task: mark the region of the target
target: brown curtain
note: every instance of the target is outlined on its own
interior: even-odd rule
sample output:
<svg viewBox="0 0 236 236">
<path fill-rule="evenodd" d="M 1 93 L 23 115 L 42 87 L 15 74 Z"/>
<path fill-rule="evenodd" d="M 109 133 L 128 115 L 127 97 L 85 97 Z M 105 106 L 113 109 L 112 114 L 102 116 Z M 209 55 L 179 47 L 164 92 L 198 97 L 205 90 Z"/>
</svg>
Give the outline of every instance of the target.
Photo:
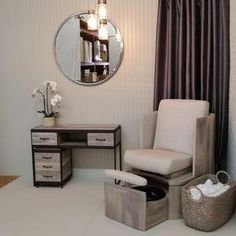
<svg viewBox="0 0 236 236">
<path fill-rule="evenodd" d="M 228 127 L 229 73 L 229 0 L 159 0 L 159 4 L 157 24 L 156 53 L 154 99 L 154 110 L 157 110 L 160 100 L 164 98 L 175 98 L 188 99 L 207 100 L 210 104 L 210 111 L 216 114 L 216 150 L 215 148 L 217 169 L 223 168 L 226 158 Z"/>
</svg>

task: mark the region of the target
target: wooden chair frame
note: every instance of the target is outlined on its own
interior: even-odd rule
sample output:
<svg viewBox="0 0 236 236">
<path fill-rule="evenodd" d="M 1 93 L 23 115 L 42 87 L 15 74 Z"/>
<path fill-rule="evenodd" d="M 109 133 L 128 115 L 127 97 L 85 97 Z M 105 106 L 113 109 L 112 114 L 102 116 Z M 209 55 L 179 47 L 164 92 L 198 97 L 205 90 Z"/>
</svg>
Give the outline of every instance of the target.
<svg viewBox="0 0 236 236">
<path fill-rule="evenodd" d="M 209 114 L 208 116 L 197 118 L 196 123 L 196 128 L 193 159 L 192 168 L 180 171 L 169 176 L 163 176 L 153 173 L 147 172 L 140 170 L 136 170 L 132 169 L 131 171 L 136 174 L 155 181 L 155 184 L 162 186 L 166 186 L 166 189 L 168 193 L 168 219 L 178 219 L 182 217 L 181 210 L 181 187 L 195 177 L 200 176 L 207 173 L 214 173 L 214 156 L 215 124 L 215 114 Z M 142 120 L 141 129 L 141 149 L 153 148 L 155 134 L 156 128 L 156 123 L 158 112 L 156 111 L 144 115 Z"/>
</svg>

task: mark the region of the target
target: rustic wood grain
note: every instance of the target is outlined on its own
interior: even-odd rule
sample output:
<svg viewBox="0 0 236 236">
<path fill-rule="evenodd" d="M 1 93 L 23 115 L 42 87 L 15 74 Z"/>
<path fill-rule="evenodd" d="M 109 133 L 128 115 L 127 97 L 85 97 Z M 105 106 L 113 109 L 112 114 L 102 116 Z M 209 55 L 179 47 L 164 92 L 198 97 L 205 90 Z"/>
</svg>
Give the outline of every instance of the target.
<svg viewBox="0 0 236 236">
<path fill-rule="evenodd" d="M 37 171 L 36 169 L 35 174 L 35 180 L 41 182 L 39 181 L 48 182 L 60 182 L 61 178 L 61 176 L 60 171 Z"/>
<path fill-rule="evenodd" d="M 88 146 L 114 146 L 114 134 L 112 133 L 87 133 L 87 140 Z"/>
<path fill-rule="evenodd" d="M 157 201 L 151 201 L 147 202 L 146 221 L 146 229 L 148 229 L 168 219 L 168 198 L 166 197 Z"/>
<path fill-rule="evenodd" d="M 168 219 L 168 202 L 167 197 L 159 200 L 147 202 L 146 193 L 133 189 L 109 183 L 105 183 L 105 215 L 110 218 L 124 224 L 134 228 L 140 230 L 144 231 L 165 220 Z"/>
<path fill-rule="evenodd" d="M 70 151 L 69 149 L 65 149 L 63 150 L 58 152 L 58 150 L 54 150 L 56 151 L 54 152 L 47 150 L 44 151 L 46 152 L 34 152 L 34 156 L 35 174 L 35 181 L 48 182 L 60 182 L 62 176 L 62 180 L 65 180 L 71 173 L 71 160 Z"/>
<path fill-rule="evenodd" d="M 32 129 L 34 131 L 63 131 L 74 130 L 78 131 L 83 130 L 105 130 L 114 131 L 116 130 L 121 126 L 117 124 L 62 124 L 60 125 L 56 125 L 52 127 L 39 126 Z"/>
<path fill-rule="evenodd" d="M 168 175 L 165 175 L 164 177 L 169 179 L 173 179 L 179 177 L 180 177 L 187 174 L 192 172 L 192 167 L 192 166 L 179 171 L 177 171 Z"/>
<path fill-rule="evenodd" d="M 142 192 L 128 188 L 121 187 L 121 186 L 108 183 L 105 183 L 105 215 L 110 218 L 119 222 L 140 230 L 145 230 L 146 226 L 146 221 L 145 223 L 146 215 L 146 193 Z"/>
<path fill-rule="evenodd" d="M 35 164 L 40 163 L 44 164 L 46 163 L 55 164 L 53 165 L 60 164 L 60 153 L 58 152 L 52 153 L 54 152 L 35 152 L 34 154 L 34 158 Z"/>
<path fill-rule="evenodd" d="M 121 126 L 116 124 L 69 124 L 65 125 L 56 125 L 52 127 L 39 126 L 31 129 L 31 138 L 33 162 L 33 172 L 34 186 L 58 186 L 63 187 L 64 183 L 72 178 L 72 148 L 95 149 L 109 149 L 113 150 L 114 164 L 114 169 L 117 169 L 117 158 L 119 158 L 120 169 L 121 171 L 122 165 L 121 136 Z M 67 152 L 67 158 L 64 158 L 64 153 Z M 119 156 L 117 156 L 117 149 L 119 152 Z M 60 176 L 58 176 L 58 172 L 60 172 Z"/>
<path fill-rule="evenodd" d="M 214 138 L 215 124 L 215 115 L 213 114 L 209 114 L 211 115 L 205 117 L 199 118 L 197 119 L 196 134 L 196 143 L 195 154 L 193 162 L 193 175 L 196 176 L 201 176 L 201 175 L 214 172 L 214 142 L 215 136 Z"/>
<path fill-rule="evenodd" d="M 175 178 L 170 179 L 163 176 L 158 175 L 154 173 L 139 171 L 130 171 L 133 173 L 151 180 L 154 185 L 159 186 L 166 186 L 167 191 L 168 195 L 168 218 L 171 219 L 180 219 L 182 215 L 181 196 L 181 187 L 188 182 L 193 179 L 192 173 L 186 173 L 185 175 L 179 176 Z"/>
<path fill-rule="evenodd" d="M 169 207 L 168 211 L 169 219 L 180 219 L 182 216 L 181 195 L 181 185 L 171 185 L 173 186 L 169 186 L 169 192 L 168 197 L 169 203 Z"/>
<path fill-rule="evenodd" d="M 32 145 L 57 145 L 57 133 L 55 132 L 32 132 Z"/>
</svg>

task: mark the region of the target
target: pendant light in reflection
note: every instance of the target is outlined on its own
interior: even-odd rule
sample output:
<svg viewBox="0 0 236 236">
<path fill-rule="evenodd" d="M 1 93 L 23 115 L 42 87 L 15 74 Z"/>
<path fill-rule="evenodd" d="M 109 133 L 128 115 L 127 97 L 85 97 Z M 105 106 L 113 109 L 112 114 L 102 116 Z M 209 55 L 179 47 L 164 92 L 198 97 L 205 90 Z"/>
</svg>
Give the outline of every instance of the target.
<svg viewBox="0 0 236 236">
<path fill-rule="evenodd" d="M 88 10 L 88 15 L 89 13 L 87 22 L 88 26 L 88 30 L 97 30 L 98 28 L 98 21 L 97 17 L 96 12 L 95 10 Z"/>
<path fill-rule="evenodd" d="M 108 40 L 108 30 L 107 26 L 108 28 L 107 23 L 108 23 L 107 20 L 103 19 L 99 21 L 99 23 L 98 36 L 100 40 Z"/>
</svg>

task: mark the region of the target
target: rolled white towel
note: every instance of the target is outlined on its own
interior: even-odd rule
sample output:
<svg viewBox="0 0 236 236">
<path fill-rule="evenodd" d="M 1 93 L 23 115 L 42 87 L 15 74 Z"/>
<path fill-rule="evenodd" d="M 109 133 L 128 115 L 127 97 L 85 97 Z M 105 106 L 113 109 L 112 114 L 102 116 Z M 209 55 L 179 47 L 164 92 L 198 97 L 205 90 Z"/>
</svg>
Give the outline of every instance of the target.
<svg viewBox="0 0 236 236">
<path fill-rule="evenodd" d="M 199 200 L 201 196 L 201 193 L 202 192 L 202 194 L 208 197 L 214 197 L 218 196 L 228 190 L 230 187 L 229 185 L 225 185 L 221 183 L 213 184 L 213 183 L 209 178 L 204 184 L 200 184 L 195 187 L 198 187 L 190 189 L 191 196 L 193 200 Z M 197 188 L 198 188 L 202 191 L 201 192 L 200 192 Z"/>
<path fill-rule="evenodd" d="M 190 189 L 191 197 L 192 199 L 196 201 L 200 199 L 201 195 L 201 192 L 196 188 L 192 188 Z"/>
<path fill-rule="evenodd" d="M 218 192 L 216 192 L 214 196 L 215 196 L 215 197 L 220 195 L 229 189 L 231 187 L 229 185 L 225 185 L 225 186 L 222 187 L 224 188 L 219 189 Z"/>
<path fill-rule="evenodd" d="M 203 184 L 207 187 L 211 187 L 213 184 L 213 183 L 211 179 L 207 179 L 205 183 Z"/>
</svg>

